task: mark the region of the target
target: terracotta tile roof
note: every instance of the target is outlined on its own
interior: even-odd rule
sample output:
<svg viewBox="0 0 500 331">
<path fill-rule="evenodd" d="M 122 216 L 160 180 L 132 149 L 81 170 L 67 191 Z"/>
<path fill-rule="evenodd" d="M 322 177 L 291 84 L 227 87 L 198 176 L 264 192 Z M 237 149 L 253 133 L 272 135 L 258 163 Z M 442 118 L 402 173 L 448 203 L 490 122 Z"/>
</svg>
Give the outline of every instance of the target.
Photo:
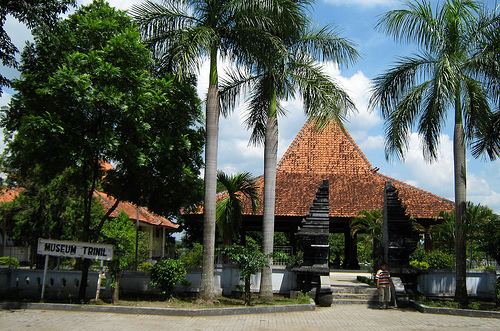
<svg viewBox="0 0 500 331">
<path fill-rule="evenodd" d="M 0 203 L 5 203 L 14 201 L 24 190 L 23 188 L 0 188 Z"/>
<path fill-rule="evenodd" d="M 157 226 L 168 228 L 173 230 L 179 228 L 179 225 L 172 222 L 168 219 L 164 217 L 151 212 L 146 207 L 139 207 L 138 210 L 139 221 L 145 223 Z M 111 217 L 116 217 L 119 213 L 121 211 L 125 212 L 130 219 L 137 220 L 137 206 L 129 202 L 120 202 L 117 207 L 111 215 Z M 24 188 L 4 188 L 0 190 L 0 203 L 11 202 L 17 198 L 20 193 L 24 191 Z M 113 197 L 97 190 L 94 193 L 94 197 L 98 200 L 105 209 L 110 207 L 115 203 L 116 199 Z"/>
<path fill-rule="evenodd" d="M 409 215 L 416 218 L 435 218 L 442 211 L 451 211 L 453 207 L 453 202 L 402 182 L 378 173 L 374 170 L 366 157 L 348 133 L 335 123 L 328 124 L 322 131 L 318 132 L 311 123 L 306 123 L 287 150 L 278 164 L 276 190 L 276 216 L 303 216 L 307 214 L 317 189 L 324 179 L 328 179 L 330 183 L 330 217 L 355 217 L 363 210 L 381 209 L 383 205 L 383 190 L 385 182 L 390 180 L 398 190 L 400 198 Z M 263 195 L 263 176 L 256 179 L 261 199 Z M 245 214 L 252 214 L 248 200 L 245 204 Z M 261 215 L 263 210 L 259 210 L 257 214 Z"/>
<path fill-rule="evenodd" d="M 130 219 L 135 220 L 152 225 L 157 226 L 168 228 L 172 230 L 179 228 L 179 225 L 172 222 L 168 219 L 162 216 L 156 214 L 150 211 L 145 207 L 138 207 L 134 204 L 130 202 L 125 201 L 121 201 L 116 208 L 111 214 L 111 217 L 116 217 L 120 212 L 124 212 Z M 114 197 L 103 192 L 96 191 L 94 193 L 94 197 L 98 200 L 105 209 L 112 207 L 116 200 Z"/>
</svg>

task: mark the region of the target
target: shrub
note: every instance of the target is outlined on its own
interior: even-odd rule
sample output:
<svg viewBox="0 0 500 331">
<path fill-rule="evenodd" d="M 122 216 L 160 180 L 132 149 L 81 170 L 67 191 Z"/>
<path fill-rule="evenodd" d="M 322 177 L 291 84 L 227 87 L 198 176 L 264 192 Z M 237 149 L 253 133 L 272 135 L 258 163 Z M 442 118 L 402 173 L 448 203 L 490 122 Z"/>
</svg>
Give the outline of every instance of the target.
<svg viewBox="0 0 500 331">
<path fill-rule="evenodd" d="M 147 272 L 151 272 L 152 269 L 154 265 L 153 263 L 148 261 L 143 261 L 145 262 L 141 262 L 138 266 L 138 271 Z"/>
<path fill-rule="evenodd" d="M 186 278 L 187 272 L 184 263 L 180 260 L 168 259 L 164 259 L 155 264 L 151 270 L 151 286 L 157 287 L 161 290 L 163 295 L 167 298 L 171 297 L 173 292 L 174 286 L 180 283 L 184 284 L 187 282 Z"/>
<path fill-rule="evenodd" d="M 203 245 L 199 243 L 194 243 L 192 248 L 186 251 L 185 252 L 185 253 L 181 255 L 181 260 L 187 268 L 200 268 L 202 265 L 203 249 Z"/>
<path fill-rule="evenodd" d="M 13 257 L 6 256 L 2 256 L 1 258 L 0 256 L 0 265 L 7 266 L 15 268 L 19 268 L 20 264 L 19 260 L 17 258 Z"/>
<path fill-rule="evenodd" d="M 410 260 L 410 266 L 414 269 L 418 271 L 427 271 L 429 268 L 429 263 L 428 263 L 425 261 L 412 260 L 411 262 Z"/>
<path fill-rule="evenodd" d="M 245 283 L 244 291 L 245 293 L 244 297 L 245 305 L 251 305 L 250 279 L 251 275 L 256 273 L 268 265 L 268 256 L 261 252 L 257 245 L 247 243 L 247 246 L 233 245 L 224 249 L 224 251 L 229 257 L 238 267 L 240 271 L 240 279 L 244 281 Z"/>
<path fill-rule="evenodd" d="M 455 259 L 453 255 L 444 251 L 440 250 L 435 250 L 425 253 L 423 249 L 419 248 L 410 256 L 410 266 L 418 270 L 423 271 L 430 269 L 454 269 L 455 265 Z"/>
<path fill-rule="evenodd" d="M 454 269 L 455 265 L 455 260 L 453 255 L 449 253 L 443 251 L 437 250 L 435 250 L 428 253 L 427 254 L 427 258 L 426 262 L 429 264 L 429 268 L 434 269 Z"/>
</svg>

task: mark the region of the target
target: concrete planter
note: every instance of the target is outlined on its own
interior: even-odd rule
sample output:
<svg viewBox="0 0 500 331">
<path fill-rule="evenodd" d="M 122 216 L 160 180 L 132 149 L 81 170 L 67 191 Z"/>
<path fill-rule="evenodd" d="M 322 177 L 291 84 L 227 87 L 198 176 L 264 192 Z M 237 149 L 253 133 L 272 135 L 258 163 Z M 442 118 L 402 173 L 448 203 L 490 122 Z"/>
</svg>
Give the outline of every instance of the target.
<svg viewBox="0 0 500 331">
<path fill-rule="evenodd" d="M 0 269 L 0 297 L 14 297 L 20 299 L 39 299 L 43 274 L 43 270 L 15 269 Z M 81 275 L 81 271 L 62 271 L 48 270 L 47 275 L 46 298 L 51 299 L 66 299 L 77 298 Z M 143 272 L 123 272 L 120 281 L 120 291 L 122 295 L 137 296 L 159 295 L 160 291 L 150 285 L 150 274 Z M 214 284 L 216 291 L 220 294 L 230 294 L 235 291 L 240 291 L 239 286 L 244 284 L 239 278 L 240 274 L 238 269 L 232 265 L 217 265 L 214 272 Z M 282 266 L 274 266 L 273 271 L 273 293 L 288 294 L 295 287 L 296 281 L 295 274 Z M 200 291 L 201 277 L 201 271 L 195 270 L 188 273 L 187 278 L 190 284 L 186 286 L 180 285 L 176 286 L 175 291 L 179 293 L 185 292 L 196 293 Z M 94 272 L 89 272 L 87 292 L 87 297 L 92 299 L 95 295 L 98 275 Z M 260 273 L 251 276 L 251 291 L 258 292 L 260 285 Z M 101 289 L 101 298 L 109 298 L 111 294 L 108 282 Z"/>
<path fill-rule="evenodd" d="M 433 297 L 453 297 L 455 292 L 455 271 L 431 271 L 420 275 L 417 277 L 418 284 L 417 289 L 422 295 Z M 467 274 L 467 283 L 466 281 L 468 296 L 483 299 L 495 300 L 496 271 L 475 272 L 469 271 Z"/>
</svg>

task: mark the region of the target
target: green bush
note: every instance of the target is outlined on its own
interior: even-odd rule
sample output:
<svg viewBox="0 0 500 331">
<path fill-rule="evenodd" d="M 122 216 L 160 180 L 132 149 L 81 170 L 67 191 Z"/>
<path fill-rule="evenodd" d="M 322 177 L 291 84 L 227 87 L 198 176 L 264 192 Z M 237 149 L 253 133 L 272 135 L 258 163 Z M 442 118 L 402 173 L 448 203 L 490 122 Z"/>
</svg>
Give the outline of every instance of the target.
<svg viewBox="0 0 500 331">
<path fill-rule="evenodd" d="M 15 268 L 19 268 L 20 264 L 19 260 L 17 258 L 13 257 L 6 256 L 2 256 L 1 258 L 0 256 L 0 265 L 5 266 L 7 266 Z"/>
<path fill-rule="evenodd" d="M 187 283 L 186 277 L 187 273 L 184 263 L 180 260 L 168 259 L 164 259 L 155 264 L 151 270 L 151 285 L 159 288 L 165 296 L 167 298 L 171 297 L 173 292 L 174 286 L 180 283 Z"/>
<path fill-rule="evenodd" d="M 203 250 L 203 245 L 199 243 L 194 243 L 192 248 L 187 250 L 182 254 L 180 258 L 186 267 L 187 268 L 201 268 L 202 264 Z"/>
<path fill-rule="evenodd" d="M 144 261 L 139 264 L 137 269 L 139 270 L 137 271 L 147 272 L 151 272 L 152 269 L 154 265 L 153 263 L 148 261 Z"/>
<path fill-rule="evenodd" d="M 414 269 L 418 271 L 427 271 L 429 268 L 429 263 L 428 263 L 425 261 L 412 260 L 411 262 L 410 260 L 410 266 Z"/>
<path fill-rule="evenodd" d="M 455 259 L 453 255 L 444 251 L 440 250 L 435 250 L 425 253 L 423 249 L 419 248 L 410 256 L 410 266 L 418 270 L 423 271 L 430 269 L 443 269 L 447 270 L 454 269 L 455 265 Z"/>
<path fill-rule="evenodd" d="M 234 244 L 231 246 L 224 249 L 225 254 L 237 265 L 240 271 L 240 279 L 245 282 L 244 293 L 244 297 L 245 305 L 251 305 L 250 279 L 251 275 L 256 273 L 268 265 L 268 256 L 261 252 L 260 248 L 256 245 L 247 243 L 246 247 Z"/>
<path fill-rule="evenodd" d="M 429 264 L 429 268 L 434 269 L 454 269 L 455 265 L 455 259 L 453 255 L 449 253 L 442 251 L 438 250 L 434 250 L 426 254 L 427 258 L 426 262 Z"/>
</svg>

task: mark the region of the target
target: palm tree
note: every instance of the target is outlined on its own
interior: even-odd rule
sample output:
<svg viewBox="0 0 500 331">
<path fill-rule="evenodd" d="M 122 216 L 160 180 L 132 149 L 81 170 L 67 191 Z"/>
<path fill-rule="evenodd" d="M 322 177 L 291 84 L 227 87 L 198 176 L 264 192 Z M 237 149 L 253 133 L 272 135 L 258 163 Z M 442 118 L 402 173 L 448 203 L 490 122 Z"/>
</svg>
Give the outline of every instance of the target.
<svg viewBox="0 0 500 331">
<path fill-rule="evenodd" d="M 377 268 L 381 264 L 382 260 L 381 248 L 382 236 L 382 230 L 383 218 L 381 210 L 362 210 L 357 217 L 352 220 L 350 225 L 351 229 L 351 234 L 354 238 L 357 234 L 363 233 L 368 234 L 372 241 L 372 255 L 374 262 L 373 268 Z"/>
<path fill-rule="evenodd" d="M 253 214 L 256 211 L 258 202 L 258 195 L 254 180 L 251 174 L 247 172 L 233 175 L 228 175 L 221 171 L 217 172 L 217 179 L 219 183 L 226 191 L 219 193 L 224 196 L 217 201 L 216 212 L 216 218 L 218 231 L 222 238 L 225 246 L 230 245 L 237 234 L 242 235 L 241 228 L 244 200 L 247 199 L 250 203 Z"/>
<path fill-rule="evenodd" d="M 413 124 L 417 123 L 418 131 L 424 143 L 424 157 L 431 161 L 436 159 L 440 133 L 448 110 L 452 110 L 455 119 L 454 138 L 455 203 L 456 221 L 456 299 L 463 306 L 467 306 L 467 295 L 465 283 L 465 249 L 464 218 L 466 206 L 466 180 L 465 145 L 467 141 L 472 145 L 474 156 L 486 151 L 492 160 L 499 156 L 499 137 L 488 123 L 499 116 L 491 111 L 493 104 L 497 108 L 500 98 L 500 67 L 498 63 L 498 42 L 499 26 L 499 17 L 493 14 L 482 14 L 479 3 L 472 0 L 445 0 L 434 12 L 428 0 L 409 1 L 405 9 L 389 11 L 381 17 L 377 26 L 397 40 L 417 43 L 420 51 L 417 55 L 401 58 L 394 67 L 374 80 L 373 94 L 370 101 L 371 107 L 378 105 L 386 122 L 386 159 L 393 155 L 402 159 L 408 144 L 409 133 Z"/>
<path fill-rule="evenodd" d="M 310 1 L 296 1 L 294 7 L 298 25 L 293 27 L 285 24 L 277 24 L 277 28 L 273 33 L 282 40 L 287 49 L 285 53 L 264 52 L 255 56 L 259 62 L 249 71 L 233 70 L 228 73 L 229 78 L 222 83 L 222 98 L 226 107 L 234 107 L 237 91 L 252 88 L 249 99 L 249 111 L 246 124 L 252 130 L 251 143 L 264 143 L 264 193 L 263 216 L 263 251 L 269 258 L 269 262 L 262 272 L 260 294 L 263 299 L 272 298 L 272 261 L 274 230 L 275 197 L 278 135 L 278 115 L 286 113 L 279 104 L 279 100 L 286 100 L 299 94 L 303 97 L 304 110 L 307 116 L 315 121 L 319 129 L 332 119 L 341 123 L 349 111 L 356 108 L 342 88 L 325 73 L 317 61 L 331 60 L 341 64 L 348 64 L 354 62 L 358 55 L 351 42 L 341 37 L 330 28 L 324 28 L 317 30 L 310 30 L 305 10 Z M 281 15 L 274 19 L 278 22 L 286 22 L 287 18 Z"/>
<path fill-rule="evenodd" d="M 270 0 L 256 1 L 234 0 L 163 0 L 162 4 L 151 1 L 147 1 L 140 5 L 132 7 L 130 12 L 140 27 L 144 39 L 151 47 L 160 71 L 171 71 L 181 78 L 190 76 L 199 69 L 203 60 L 208 58 L 210 63 L 209 76 L 209 84 L 206 102 L 206 114 L 205 179 L 203 249 L 203 259 L 202 278 L 200 294 L 203 299 L 211 300 L 214 296 L 214 275 L 216 196 L 216 183 L 218 126 L 220 113 L 217 60 L 219 56 L 241 63 L 248 59 L 245 50 L 249 48 L 266 48 L 272 52 L 279 52 L 280 45 L 263 28 L 272 25 L 272 21 L 266 18 L 265 13 L 271 10 L 279 11 L 287 7 L 281 7 L 282 3 L 288 4 L 291 0 Z"/>
</svg>

